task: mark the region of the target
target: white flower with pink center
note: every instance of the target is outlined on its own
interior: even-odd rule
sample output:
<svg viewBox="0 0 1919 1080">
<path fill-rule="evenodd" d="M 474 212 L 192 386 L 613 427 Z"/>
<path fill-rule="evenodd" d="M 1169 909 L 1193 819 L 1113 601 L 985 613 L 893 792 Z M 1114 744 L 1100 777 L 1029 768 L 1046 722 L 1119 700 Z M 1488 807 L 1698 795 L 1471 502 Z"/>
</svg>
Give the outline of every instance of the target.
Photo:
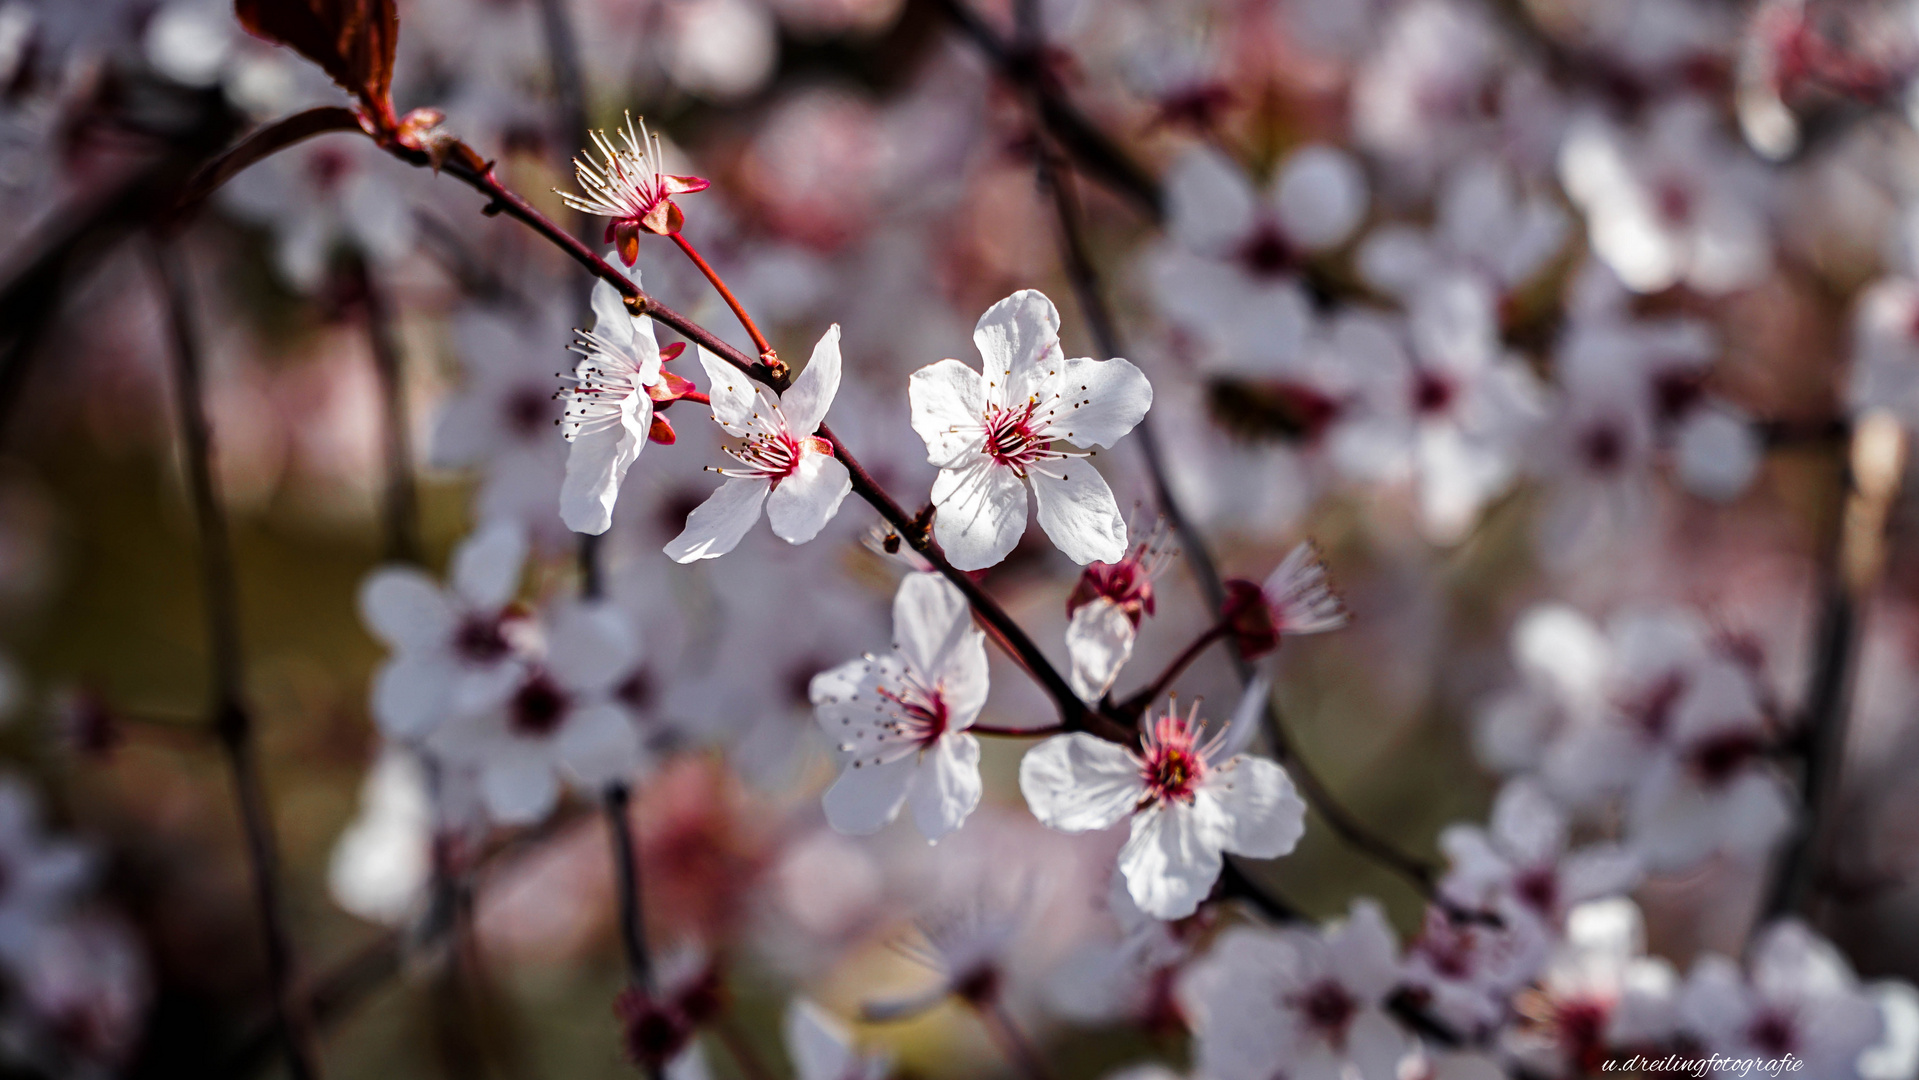
<svg viewBox="0 0 1919 1080">
<path fill-rule="evenodd" d="M 590 302 L 596 317 L 594 330 L 581 332 L 575 348 L 582 356 L 569 380 L 574 385 L 560 394 L 566 403 L 560 426 L 570 447 L 560 499 L 561 518 L 571 531 L 598 535 L 608 530 L 623 478 L 648 441 L 655 406 L 648 388 L 662 381 L 662 357 L 650 319 L 631 315 L 620 293 L 604 280 L 594 285 Z M 641 285 L 637 268 L 626 273 L 636 286 Z"/>
<path fill-rule="evenodd" d="M 936 574 L 911 574 L 902 581 L 894 602 L 894 647 L 888 655 L 863 657 L 817 675 L 808 687 L 818 723 L 851 759 L 822 801 L 829 823 L 839 832 L 862 835 L 879 831 L 910 802 L 916 827 L 931 841 L 959 828 L 981 798 L 979 740 L 967 732 L 985 703 L 989 684 L 983 633 L 975 626 L 965 596 Z"/>
<path fill-rule="evenodd" d="M 915 371 L 908 384 L 913 428 L 926 443 L 929 462 L 941 470 L 933 486 L 934 535 L 955 567 L 972 571 L 997 564 L 1018 544 L 1027 522 L 1027 488 L 1031 487 L 1040 525 L 1057 546 L 1077 563 L 1118 562 L 1127 550 L 1127 527 L 1107 482 L 1085 459 L 1089 451 L 1060 449 L 1060 445 L 1109 447 L 1142 420 L 1152 401 L 1152 388 L 1142 373 L 1127 360 L 1065 359 L 1060 345 L 1058 312 L 1050 300 L 1035 290 L 1020 291 L 994 305 L 980 318 L 973 336 L 985 364 L 980 372 L 950 358 Z"/>
<path fill-rule="evenodd" d="M 1031 809 L 1040 822 L 1066 832 L 1100 831 L 1130 819 L 1130 836 L 1118 859 L 1131 896 L 1141 910 L 1161 920 L 1190 916 L 1222 870 L 1223 851 L 1263 859 L 1289 854 L 1303 833 L 1305 806 L 1284 770 L 1273 761 L 1240 753 L 1265 702 L 1267 684 L 1262 678 L 1250 686 L 1231 724 L 1204 742 L 1197 701 L 1183 716 L 1170 704 L 1165 714 L 1143 720 L 1141 745 L 1136 749 L 1076 731 L 1048 739 L 1031 749 L 1020 764 L 1020 787 Z"/>
<path fill-rule="evenodd" d="M 680 564 L 718 557 L 732 550 L 759 519 L 763 505 L 775 533 L 793 545 L 810 541 L 824 528 L 852 487 L 847 467 L 835 458 L 831 443 L 815 435 L 837 393 L 841 377 L 840 330 L 835 323 L 819 341 L 807 366 L 783 394 L 776 396 L 702 347 L 699 358 L 709 378 L 712 416 L 728 434 L 744 442 L 727 451 L 736 464 L 715 468 L 727 481 L 687 518 L 684 531 L 664 549 Z"/>
<path fill-rule="evenodd" d="M 575 158 L 576 177 L 585 194 L 559 193 L 568 206 L 585 213 L 612 219 L 606 227 L 604 242 L 615 244 L 621 260 L 631 267 L 637 259 L 639 232 L 645 231 L 664 236 L 679 232 L 683 216 L 672 197 L 706 190 L 710 182 L 698 177 L 664 173 L 665 154 L 658 137 L 649 133 L 642 120 L 637 126 L 629 114 L 625 130 L 618 133 L 622 145 L 615 145 L 603 130 L 589 133 L 603 160 L 595 163 L 590 152 L 583 158 Z"/>
</svg>

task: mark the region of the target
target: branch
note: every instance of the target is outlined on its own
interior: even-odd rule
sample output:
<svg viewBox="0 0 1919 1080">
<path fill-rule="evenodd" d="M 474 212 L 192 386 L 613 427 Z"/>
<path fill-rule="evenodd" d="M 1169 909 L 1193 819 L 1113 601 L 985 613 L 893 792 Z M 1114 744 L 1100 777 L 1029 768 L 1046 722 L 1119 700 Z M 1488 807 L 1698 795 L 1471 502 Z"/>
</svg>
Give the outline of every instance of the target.
<svg viewBox="0 0 1919 1080">
<path fill-rule="evenodd" d="M 1046 76 L 1039 49 L 1016 47 L 991 27 L 963 0 L 934 0 L 935 4 L 965 37 L 971 40 L 1004 79 L 1031 96 L 1042 125 L 1090 176 L 1126 199 L 1156 223 L 1164 218 L 1163 194 L 1157 181 L 1059 92 L 1058 87 Z"/>
<path fill-rule="evenodd" d="M 193 174 L 174 203 L 172 213 L 177 223 L 190 217 L 211 194 L 234 176 L 257 162 L 307 139 L 323 134 L 362 130 L 358 116 L 352 110 L 337 106 L 324 106 L 309 109 L 267 124 L 255 130 Z"/>
<path fill-rule="evenodd" d="M 382 393 L 382 409 L 385 485 L 382 516 L 386 559 L 417 564 L 422 561 L 418 505 L 403 355 L 392 310 L 362 251 L 354 250 L 347 261 L 347 273 L 363 307 L 369 341 Z"/>
<path fill-rule="evenodd" d="M 622 946 L 631 984 L 649 994 L 654 992 L 653 976 L 646 940 L 637 856 L 630 818 L 630 790 L 623 782 L 607 786 L 601 803 L 608 824 L 619 896 L 619 916 Z"/>
<path fill-rule="evenodd" d="M 1885 521 L 1903 480 L 1907 440 L 1899 421 L 1882 412 L 1864 416 L 1853 430 L 1849 459 L 1838 462 L 1844 503 L 1820 576 L 1820 616 L 1813 640 L 1814 654 L 1798 734 L 1804 753 L 1802 794 L 1807 814 L 1780 859 L 1764 911 L 1773 918 L 1805 912 L 1818 877 L 1819 856 L 1829 838 L 1841 780 L 1849 719 L 1849 692 L 1857 654 L 1861 612 L 1883 566 Z"/>
<path fill-rule="evenodd" d="M 291 1075 L 297 1080 L 310 1080 L 320 1075 L 304 1017 L 294 1005 L 290 991 L 294 956 L 282 909 L 277 848 L 252 735 L 252 722 L 244 699 L 235 572 L 225 518 L 213 470 L 211 433 L 204 408 L 198 331 L 195 326 L 186 268 L 168 242 L 156 240 L 152 249 L 155 273 L 164 293 L 172 330 L 176 405 L 200 543 L 214 699 L 214 728 L 228 759 L 247 847 L 265 948 L 270 989 Z"/>
</svg>

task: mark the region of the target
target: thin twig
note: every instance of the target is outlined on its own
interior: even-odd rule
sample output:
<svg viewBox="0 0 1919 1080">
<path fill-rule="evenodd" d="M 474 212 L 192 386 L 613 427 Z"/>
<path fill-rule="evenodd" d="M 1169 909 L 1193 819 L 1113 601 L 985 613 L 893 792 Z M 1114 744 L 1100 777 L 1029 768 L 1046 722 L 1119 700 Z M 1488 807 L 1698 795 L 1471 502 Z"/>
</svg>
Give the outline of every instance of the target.
<svg viewBox="0 0 1919 1080">
<path fill-rule="evenodd" d="M 755 322 L 721 277 L 707 262 L 681 232 L 673 232 L 670 237 L 713 286 L 746 331 L 760 353 L 762 361 L 770 366 L 777 362 L 776 354 Z"/>
<path fill-rule="evenodd" d="M 297 1080 L 313 1080 L 320 1072 L 303 1016 L 290 995 L 294 959 L 280 894 L 278 853 L 244 693 L 235 571 L 225 516 L 214 473 L 211 432 L 204 406 L 200 349 L 186 267 L 170 243 L 156 239 L 151 249 L 156 277 L 165 297 L 173 340 L 173 362 L 180 433 L 199 535 L 214 702 L 214 729 L 229 761 L 236 800 L 246 842 L 266 954 L 269 983 L 291 1075 Z"/>
<path fill-rule="evenodd" d="M 1029 1080 L 1052 1080 L 1053 1074 L 1041 1054 L 1007 1011 L 998 995 L 976 1003 L 976 1010 L 984 1027 L 993 1038 L 1010 1064 Z"/>
<path fill-rule="evenodd" d="M 1200 635 L 1175 657 L 1149 685 L 1119 704 L 1116 708 L 1123 714 L 1137 716 L 1167 691 L 1175 679 L 1212 644 L 1227 637 L 1231 631 L 1231 627 L 1224 623 L 1213 626 Z"/>
<path fill-rule="evenodd" d="M 385 487 L 381 508 L 386 559 L 417 564 L 423 559 L 404 360 L 394 315 L 383 287 L 362 253 L 356 250 L 348 258 L 347 269 L 364 314 L 367 334 L 381 390 Z"/>
<path fill-rule="evenodd" d="M 630 818 L 631 793 L 625 783 L 613 783 L 604 790 L 602 805 L 609 830 L 619 898 L 619 916 L 623 953 L 632 985 L 650 994 L 654 991 L 652 967 L 646 942 L 639 865 Z"/>
</svg>

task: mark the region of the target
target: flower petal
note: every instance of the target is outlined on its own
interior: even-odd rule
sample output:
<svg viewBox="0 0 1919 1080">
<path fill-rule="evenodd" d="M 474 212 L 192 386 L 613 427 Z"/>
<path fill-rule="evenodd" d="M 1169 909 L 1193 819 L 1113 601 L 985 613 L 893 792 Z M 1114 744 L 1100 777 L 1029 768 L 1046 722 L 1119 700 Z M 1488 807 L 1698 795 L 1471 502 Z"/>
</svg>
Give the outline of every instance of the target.
<svg viewBox="0 0 1919 1080">
<path fill-rule="evenodd" d="M 563 605 L 552 616 L 548 637 L 546 665 L 562 687 L 573 693 L 596 693 L 604 691 L 630 672 L 639 655 L 638 637 L 632 622 L 620 608 L 608 602 L 587 600 Z"/>
<path fill-rule="evenodd" d="M 1174 164 L 1166 180 L 1170 233 L 1187 250 L 1208 255 L 1222 255 L 1244 240 L 1252 230 L 1256 211 L 1256 195 L 1242 168 L 1217 149 L 1202 145 L 1183 154 Z"/>
<path fill-rule="evenodd" d="M 780 407 L 792 435 L 798 439 L 813 434 L 823 421 L 840 387 L 842 368 L 840 345 L 841 330 L 838 324 L 833 324 L 817 343 L 808 363 L 786 392 L 780 398 Z"/>
<path fill-rule="evenodd" d="M 1124 748 L 1080 731 L 1048 738 L 1028 751 L 1020 763 L 1020 788 L 1033 814 L 1042 824 L 1067 832 L 1081 832 L 1105 829 L 1128 817 L 1146 789 L 1138 761 Z"/>
<path fill-rule="evenodd" d="M 909 397 L 912 427 L 927 445 L 929 463 L 941 468 L 950 467 L 963 458 L 979 454 L 984 437 L 983 419 L 986 407 L 984 384 L 981 375 L 958 360 L 946 359 L 918 370 L 909 377 Z"/>
<path fill-rule="evenodd" d="M 557 801 L 559 791 L 557 779 L 550 765 L 538 755 L 529 753 L 511 753 L 488 762 L 480 771 L 480 790 L 490 817 L 499 824 L 529 824 L 544 818 Z"/>
<path fill-rule="evenodd" d="M 759 478 L 731 477 L 688 516 L 684 531 L 663 549 L 669 557 L 682 564 L 704 559 L 717 558 L 731 551 L 758 519 L 770 486 L 767 480 Z"/>
<path fill-rule="evenodd" d="M 359 592 L 359 606 L 362 619 L 378 638 L 395 650 L 416 650 L 430 648 L 445 642 L 452 633 L 456 618 L 451 606 L 438 584 L 419 569 L 403 566 L 391 566 L 378 569 L 366 579 Z"/>
<path fill-rule="evenodd" d="M 653 404 L 647 394 L 636 392 L 621 402 L 620 422 L 582 431 L 570 442 L 565 475 L 560 492 L 561 521 L 572 531 L 590 535 L 601 535 L 609 528 L 623 478 L 646 445 L 653 417 Z"/>
<path fill-rule="evenodd" d="M 1364 173 L 1354 159 L 1343 151 L 1324 145 L 1310 145 L 1292 153 L 1281 168 L 1271 193 L 1275 210 L 1289 238 L 1308 249 L 1318 250 L 1336 246 L 1350 234 L 1366 214 L 1368 195 Z"/>
<path fill-rule="evenodd" d="M 450 712 L 450 688 L 455 675 L 449 662 L 437 657 L 411 657 L 403 655 L 383 664 L 373 680 L 370 709 L 383 735 L 399 741 L 409 741 L 428 735 Z"/>
<path fill-rule="evenodd" d="M 935 681 L 966 652 L 983 651 L 983 634 L 973 623 L 969 604 L 958 589 L 937 573 L 913 573 L 903 578 L 896 592 L 892 610 L 895 642 L 903 659 L 923 678 Z"/>
<path fill-rule="evenodd" d="M 610 784 L 630 778 L 642 765 L 643 753 L 639 732 L 627 710 L 609 702 L 601 702 L 578 710 L 568 717 L 555 748 L 557 758 L 586 790 L 597 793 Z"/>
<path fill-rule="evenodd" d="M 959 828 L 979 803 L 983 788 L 979 771 L 980 747 L 977 737 L 964 733 L 948 733 L 924 754 L 908 796 L 916 826 L 929 841 L 934 841 Z"/>
<path fill-rule="evenodd" d="M 597 280 L 590 294 L 590 304 L 595 316 L 594 335 L 616 345 L 629 346 L 633 344 L 636 321 L 626 307 L 622 294 L 609 283 L 603 280 Z"/>
<path fill-rule="evenodd" d="M 1146 414 L 1153 400 L 1153 390 L 1144 373 L 1123 357 L 1102 361 L 1085 358 L 1066 359 L 1059 387 L 1066 401 L 1058 408 L 1044 434 L 1080 446 L 1108 447 L 1132 430 Z"/>
<path fill-rule="evenodd" d="M 1110 601 L 1101 598 L 1083 605 L 1073 613 L 1064 637 L 1071 660 L 1070 680 L 1076 694 L 1089 703 L 1095 703 L 1110 689 L 1120 669 L 1130 656 L 1137 632 L 1126 612 Z"/>
<path fill-rule="evenodd" d="M 1134 816 L 1130 838 L 1119 855 L 1119 867 L 1126 880 L 1129 893 L 1142 912 L 1167 921 L 1191 915 L 1210 890 L 1222 868 L 1222 857 L 1192 808 L 1179 803 L 1158 804 Z"/>
<path fill-rule="evenodd" d="M 527 554 L 528 540 L 524 529 L 517 522 L 500 521 L 484 526 L 461 544 L 454 554 L 451 577 L 454 590 L 476 608 L 496 609 L 505 605 L 517 592 L 521 570 Z"/>
<path fill-rule="evenodd" d="M 1127 547 L 1127 528 L 1114 497 L 1104 478 L 1082 458 L 1067 458 L 1032 469 L 1029 475 L 1035 498 L 1038 521 L 1050 539 L 1064 553 L 1081 565 L 1096 561 L 1116 563 L 1124 557 Z"/>
<path fill-rule="evenodd" d="M 917 757 L 909 754 L 891 762 L 876 764 L 866 763 L 848 766 L 822 797 L 822 804 L 829 823 L 836 831 L 851 835 L 868 835 L 878 831 L 897 816 L 916 774 Z"/>
<path fill-rule="evenodd" d="M 1303 835 L 1306 807 L 1286 772 L 1275 761 L 1243 754 L 1210 772 L 1200 794 L 1213 805 L 1208 808 L 1211 824 L 1217 827 L 1217 841 L 1224 850 L 1257 858 L 1274 858 L 1290 853 Z"/>
<path fill-rule="evenodd" d="M 1004 407 L 1024 402 L 1036 393 L 1039 383 L 1049 375 L 1056 374 L 1063 359 L 1059 338 L 1060 315 L 1050 299 L 1036 290 L 1021 290 L 991 306 L 981 317 L 972 336 L 982 356 L 986 401 Z"/>
<path fill-rule="evenodd" d="M 851 489 L 850 476 L 845 466 L 834 457 L 810 448 L 803 450 L 796 471 L 773 487 L 766 504 L 766 512 L 773 531 L 788 543 L 799 544 L 812 540 L 832 518 Z"/>
<path fill-rule="evenodd" d="M 740 438 L 762 431 L 762 418 L 770 419 L 774 414 L 775 404 L 747 375 L 701 346 L 698 350 L 698 358 L 708 378 L 711 415 L 729 435 Z"/>
<path fill-rule="evenodd" d="M 962 570 L 984 569 L 1001 561 L 1018 543 L 1027 523 L 1027 498 L 1024 484 L 1012 470 L 979 456 L 964 468 L 941 470 L 933 485 L 931 499 L 937 510 L 934 521 L 934 536 L 954 566 Z M 1117 561 L 1119 553 L 1113 554 L 1110 560 Z"/>
</svg>

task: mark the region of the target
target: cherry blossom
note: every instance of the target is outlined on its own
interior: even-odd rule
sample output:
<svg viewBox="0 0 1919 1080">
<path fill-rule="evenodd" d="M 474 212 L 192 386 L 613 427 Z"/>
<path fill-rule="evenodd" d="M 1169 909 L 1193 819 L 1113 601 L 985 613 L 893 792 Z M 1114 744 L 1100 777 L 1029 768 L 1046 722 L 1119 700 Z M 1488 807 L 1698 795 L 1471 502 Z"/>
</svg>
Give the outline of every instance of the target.
<svg viewBox="0 0 1919 1080">
<path fill-rule="evenodd" d="M 1141 619 L 1154 613 L 1154 581 L 1172 559 L 1165 547 L 1166 531 L 1163 524 L 1116 563 L 1096 562 L 1085 567 L 1067 603 L 1069 622 L 1065 637 L 1071 664 L 1069 678 L 1076 694 L 1089 703 L 1098 701 L 1108 691 L 1131 653 Z"/>
<path fill-rule="evenodd" d="M 1643 915 L 1631 900 L 1618 898 L 1586 903 L 1569 912 L 1565 938 L 1539 980 L 1538 993 L 1522 1002 L 1523 1023 L 1504 1031 L 1505 1051 L 1521 1064 L 1552 1077 L 1588 1076 L 1619 1048 L 1659 1046 L 1676 1031 L 1677 974 L 1666 960 L 1645 956 Z"/>
<path fill-rule="evenodd" d="M 828 440 L 816 434 L 839 389 L 841 375 L 840 332 L 836 324 L 821 337 L 806 368 L 786 391 L 776 396 L 701 347 L 698 354 L 708 377 L 713 418 L 727 434 L 745 441 L 738 449 L 727 449 L 738 464 L 715 468 L 727 481 L 687 518 L 685 530 L 664 549 L 678 563 L 721 557 L 732 550 L 759 518 L 763 505 L 774 532 L 789 543 L 802 544 L 815 538 L 836 513 L 851 488 L 850 474 Z"/>
<path fill-rule="evenodd" d="M 1688 1028 L 1699 1035 L 1708 1049 L 1730 1058 L 1769 1061 L 1791 1056 L 1800 1059 L 1808 1075 L 1839 1079 L 1859 1077 L 1860 1055 L 1882 1038 L 1882 1018 L 1878 1004 L 1858 983 L 1849 965 L 1837 949 L 1797 921 L 1785 921 L 1764 929 L 1750 950 L 1748 975 L 1730 958 L 1710 954 L 1696 961 L 1678 1001 Z M 1733 1075 L 1731 1067 L 1715 1075 Z"/>
<path fill-rule="evenodd" d="M 1635 853 L 1613 844 L 1597 844 L 1568 851 L 1570 817 L 1534 782 L 1521 778 L 1508 783 L 1495 801 L 1488 829 L 1456 824 L 1443 831 L 1439 844 L 1453 864 L 1440 886 L 1443 895 L 1467 909 L 1497 912 L 1505 918 L 1532 918 L 1555 933 L 1566 912 L 1580 903 L 1625 892 L 1637 884 L 1642 869 Z"/>
<path fill-rule="evenodd" d="M 1272 859 L 1290 852 L 1303 834 L 1305 806 L 1284 770 L 1272 761 L 1240 752 L 1250 740 L 1268 688 L 1265 680 L 1254 680 L 1230 723 L 1206 740 L 1196 701 L 1182 717 L 1173 701 L 1162 714 L 1141 720 L 1141 744 L 1136 750 L 1079 731 L 1052 737 L 1031 748 L 1021 762 L 1019 787 L 1041 823 L 1068 832 L 1096 831 L 1129 821 L 1130 836 L 1118 859 L 1132 898 L 1141 910 L 1161 920 L 1190 916 L 1222 870 L 1222 852 Z"/>
<path fill-rule="evenodd" d="M 1252 658 L 1275 650 L 1284 637 L 1329 632 L 1345 625 L 1349 617 L 1344 605 L 1328 584 L 1326 571 L 1314 545 L 1308 541 L 1295 546 L 1262 584 L 1234 579 L 1226 583 L 1227 596 L 1222 616 L 1242 657 Z"/>
<path fill-rule="evenodd" d="M 1228 931 L 1183 975 L 1177 991 L 1195 1030 L 1198 1071 L 1211 1080 L 1270 1080 L 1276 1062 L 1284 1062 L 1288 1080 L 1338 1080 L 1355 1075 L 1363 1080 L 1395 1080 L 1400 1062 L 1413 1047 L 1411 1037 L 1386 1013 L 1386 1000 L 1399 982 L 1398 946 L 1377 902 L 1355 901 L 1348 918 L 1317 932 L 1303 929 L 1270 930 L 1240 926 Z"/>
<path fill-rule="evenodd" d="M 910 803 L 916 828 L 931 842 L 960 827 L 981 799 L 978 738 L 967 733 L 986 701 L 988 680 L 983 632 L 973 625 L 971 610 L 961 592 L 937 574 L 910 574 L 902 580 L 894 602 L 894 644 L 891 653 L 847 662 L 814 678 L 809 691 L 820 727 L 852 758 L 822 800 L 829 821 L 839 832 L 871 834 L 890 822 Z"/>
<path fill-rule="evenodd" d="M 1089 453 L 1058 449 L 1058 444 L 1110 447 L 1142 419 L 1152 402 L 1152 388 L 1142 373 L 1126 359 L 1063 358 L 1057 309 L 1042 293 L 1025 289 L 995 304 L 979 319 L 973 337 L 985 365 L 980 373 L 951 358 L 915 371 L 909 383 L 913 428 L 926 443 L 928 462 L 941 470 L 933 485 L 934 535 L 955 567 L 965 570 L 983 569 L 1001 561 L 1018 542 L 1026 527 L 1027 487 L 1031 486 L 1040 524 L 1059 549 L 1081 565 L 1095 561 L 1118 562 L 1126 552 L 1127 530 L 1107 482 L 1085 460 Z"/>
<path fill-rule="evenodd" d="M 524 824 L 544 818 L 557 801 L 563 776 L 594 795 L 607 784 L 624 780 L 644 763 L 638 730 L 617 695 L 619 683 L 631 668 L 638 650 L 637 636 L 621 611 L 605 602 L 583 601 L 562 606 L 548 617 L 543 654 L 523 664 L 518 681 L 500 704 L 439 726 L 428 743 L 434 753 L 454 768 L 472 770 L 489 816 L 499 823 Z"/>
<path fill-rule="evenodd" d="M 650 318 L 632 316 L 618 290 L 606 281 L 597 281 L 590 296 L 596 322 L 592 331 L 582 332 L 575 347 L 581 356 L 562 396 L 566 402 L 560 428 L 570 446 L 560 497 L 561 518 L 570 530 L 597 535 L 610 527 L 619 491 L 629 469 L 646 445 L 653 425 L 654 403 L 650 390 L 663 382 L 662 357 Z M 637 287 L 640 273 L 634 268 L 627 274 Z"/>
<path fill-rule="evenodd" d="M 394 652 L 374 676 L 371 709 L 383 733 L 402 742 L 425 737 L 450 716 L 470 714 L 500 704 L 519 681 L 535 633 L 526 614 L 512 605 L 527 551 L 525 531 L 516 524 L 502 522 L 481 528 L 459 546 L 452 558 L 449 587 L 443 589 L 419 568 L 390 565 L 374 572 L 361 586 L 359 601 L 363 621 Z"/>
<path fill-rule="evenodd" d="M 1660 106 L 1643 134 L 1623 132 L 1611 122 L 1590 116 L 1573 123 L 1560 154 L 1560 173 L 1567 192 L 1588 216 L 1588 232 L 1595 251 L 1636 292 L 1655 292 L 1682 282 L 1710 295 L 1725 293 L 1755 283 L 1771 265 L 1771 245 L 1765 221 L 1766 175 L 1719 131 L 1717 110 L 1701 99 L 1679 99 Z"/>
<path fill-rule="evenodd" d="M 642 120 L 637 125 L 629 113 L 626 128 L 618 134 L 622 145 L 616 145 L 603 130 L 590 133 L 603 161 L 594 161 L 591 151 L 573 161 L 577 179 L 585 194 L 559 193 L 569 206 L 591 215 L 610 218 L 602 241 L 614 245 L 622 261 L 631 268 L 638 258 L 638 237 L 641 230 L 665 236 L 679 232 L 684 214 L 673 201 L 675 196 L 704 191 L 710 184 L 700 177 L 672 175 L 664 172 L 665 155 L 658 136 L 648 133 Z"/>
<path fill-rule="evenodd" d="M 1170 242 L 1150 254 L 1146 265 L 1154 297 L 1168 317 L 1202 342 L 1205 363 L 1215 371 L 1239 371 L 1293 358 L 1304 345 L 1312 323 L 1311 305 L 1299 275 L 1308 257 L 1341 244 L 1360 222 L 1368 208 L 1364 175 L 1350 156 L 1330 146 L 1314 145 L 1296 150 L 1283 162 L 1266 193 L 1256 192 L 1241 166 L 1207 145 L 1189 150 L 1176 161 L 1167 179 Z"/>
</svg>

